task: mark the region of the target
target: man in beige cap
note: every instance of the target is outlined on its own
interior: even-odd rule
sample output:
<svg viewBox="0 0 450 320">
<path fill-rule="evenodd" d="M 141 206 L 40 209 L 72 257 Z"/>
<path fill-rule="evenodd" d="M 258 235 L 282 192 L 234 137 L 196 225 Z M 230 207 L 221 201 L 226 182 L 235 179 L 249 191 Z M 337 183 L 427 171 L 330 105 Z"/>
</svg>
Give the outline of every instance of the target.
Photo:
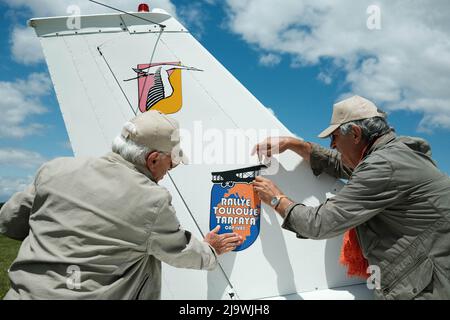
<svg viewBox="0 0 450 320">
<path fill-rule="evenodd" d="M 18 256 L 11 266 L 9 272 L 11 287 L 5 298 L 10 299 L 159 299 L 161 287 L 161 261 L 176 267 L 211 270 L 217 266 L 217 256 L 232 250 L 243 242 L 238 235 L 231 233 L 217 235 L 217 228 L 206 235 L 203 241 L 199 241 L 189 232 L 181 228 L 171 201 L 171 196 L 167 190 L 158 184 L 165 174 L 185 159 L 179 146 L 178 122 L 157 111 L 149 111 L 124 124 L 121 134 L 114 140 L 111 153 L 99 158 L 80 159 L 74 158 L 59 158 L 44 164 L 39 170 L 33 183 L 25 191 L 15 194 L 0 210 L 0 233 L 15 239 L 23 240 Z"/>
<path fill-rule="evenodd" d="M 254 186 L 262 201 L 272 206 L 284 220 L 282 227 L 296 233 L 299 238 L 324 239 L 331 238 L 345 233 L 340 261 L 348 267 L 348 274 L 367 278 L 369 270 L 381 270 L 369 279 L 373 282 L 369 285 L 377 299 L 450 299 L 450 180 L 447 175 L 439 171 L 432 159 L 429 145 L 424 139 L 409 137 L 397 137 L 387 123 L 385 115 L 370 101 L 357 95 L 334 104 L 331 125 L 318 136 L 322 138 L 331 137 L 331 151 L 316 144 L 289 137 L 268 138 L 253 149 L 260 156 L 269 156 L 290 149 L 308 161 L 314 174 L 318 175 L 324 172 L 337 178 L 348 179 L 347 183 L 334 197 L 317 207 L 309 207 L 290 199 L 269 179 L 257 176 Z"/>
</svg>

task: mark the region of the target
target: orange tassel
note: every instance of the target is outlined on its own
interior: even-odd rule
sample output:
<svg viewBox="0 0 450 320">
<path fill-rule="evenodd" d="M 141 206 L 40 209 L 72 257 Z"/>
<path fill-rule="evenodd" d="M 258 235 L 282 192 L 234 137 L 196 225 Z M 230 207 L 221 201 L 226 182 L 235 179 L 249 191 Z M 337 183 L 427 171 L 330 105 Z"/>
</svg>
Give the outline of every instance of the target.
<svg viewBox="0 0 450 320">
<path fill-rule="evenodd" d="M 368 262 L 363 255 L 358 241 L 355 229 L 350 229 L 344 234 L 343 243 L 339 260 L 341 264 L 347 267 L 347 276 L 358 276 L 366 279 L 370 276 L 367 272 Z"/>
</svg>

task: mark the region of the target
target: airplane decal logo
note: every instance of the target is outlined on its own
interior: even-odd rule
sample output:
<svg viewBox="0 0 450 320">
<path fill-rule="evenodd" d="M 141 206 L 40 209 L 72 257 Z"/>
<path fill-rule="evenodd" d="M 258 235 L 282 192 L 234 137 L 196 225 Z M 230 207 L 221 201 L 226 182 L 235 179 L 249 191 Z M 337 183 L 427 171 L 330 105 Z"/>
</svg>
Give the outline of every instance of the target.
<svg viewBox="0 0 450 320">
<path fill-rule="evenodd" d="M 142 113 L 150 110 L 157 110 L 166 114 L 176 113 L 182 108 L 182 103 L 181 70 L 185 70 L 202 71 L 198 69 L 181 65 L 181 62 L 162 62 L 164 63 L 138 64 L 137 68 L 132 69 L 137 73 L 138 87 L 138 97 L 139 109 Z"/>
<path fill-rule="evenodd" d="M 213 185 L 211 195 L 210 220 L 210 230 L 214 229 L 217 225 L 221 226 L 219 234 L 231 232 L 239 234 L 244 240 L 242 244 L 232 251 L 240 251 L 249 247 L 258 237 L 260 230 L 260 221 L 261 201 L 253 189 L 252 183 L 262 166 L 255 166 L 235 170 L 212 173 L 212 179 Z"/>
</svg>

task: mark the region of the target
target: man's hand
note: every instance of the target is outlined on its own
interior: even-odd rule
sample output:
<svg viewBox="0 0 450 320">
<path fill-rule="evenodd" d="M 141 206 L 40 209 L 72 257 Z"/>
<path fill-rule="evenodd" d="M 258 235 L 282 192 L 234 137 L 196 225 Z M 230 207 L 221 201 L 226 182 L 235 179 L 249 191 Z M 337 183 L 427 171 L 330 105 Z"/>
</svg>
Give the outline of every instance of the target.
<svg viewBox="0 0 450 320">
<path fill-rule="evenodd" d="M 204 241 L 213 247 L 218 255 L 234 250 L 237 246 L 241 245 L 243 241 L 242 237 L 235 233 L 231 233 L 217 234 L 220 229 L 220 225 L 218 225 L 205 236 Z"/>
<path fill-rule="evenodd" d="M 270 205 L 270 202 L 274 196 L 278 196 L 283 194 L 281 190 L 270 180 L 266 178 L 259 176 L 257 176 L 254 181 L 253 183 L 253 187 L 255 191 L 261 200 L 265 203 Z"/>
<path fill-rule="evenodd" d="M 310 143 L 304 141 L 293 137 L 269 137 L 264 140 L 256 145 L 252 150 L 251 155 L 257 153 L 259 161 L 264 163 L 265 158 L 270 158 L 272 155 L 282 153 L 287 150 L 291 150 L 299 155 L 307 161 L 310 161 L 310 156 L 312 151 L 312 147 Z"/>
<path fill-rule="evenodd" d="M 264 177 L 258 176 L 253 183 L 253 187 L 255 191 L 260 198 L 263 202 L 270 205 L 270 202 L 274 196 L 278 196 L 283 195 L 283 192 L 270 180 Z M 294 202 L 285 196 L 280 199 L 279 203 L 276 207 L 275 211 L 283 218 L 285 217 L 285 211 L 290 205 L 294 203 Z"/>
<path fill-rule="evenodd" d="M 272 155 L 281 153 L 289 149 L 289 146 L 291 137 L 269 137 L 254 146 L 252 150 L 251 155 L 257 154 L 260 162 L 264 160 L 264 157 L 269 159 Z"/>
</svg>

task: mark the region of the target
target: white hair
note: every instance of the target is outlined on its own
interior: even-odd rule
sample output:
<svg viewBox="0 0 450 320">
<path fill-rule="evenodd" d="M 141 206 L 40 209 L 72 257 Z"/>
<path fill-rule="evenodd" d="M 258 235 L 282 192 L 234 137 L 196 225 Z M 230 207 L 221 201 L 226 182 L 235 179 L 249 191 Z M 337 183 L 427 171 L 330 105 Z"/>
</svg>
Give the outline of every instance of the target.
<svg viewBox="0 0 450 320">
<path fill-rule="evenodd" d="M 394 131 L 394 128 L 390 127 L 385 117 L 374 117 L 366 119 L 357 120 L 345 123 L 340 126 L 340 130 L 343 135 L 346 135 L 350 133 L 353 125 L 360 127 L 362 132 L 362 136 L 365 141 L 369 143 L 373 141 L 377 138 L 391 131 Z"/>
<path fill-rule="evenodd" d="M 126 122 L 123 127 L 122 133 L 115 138 L 112 144 L 112 152 L 119 154 L 123 158 L 128 161 L 134 164 L 142 165 L 146 166 L 146 161 L 148 154 L 154 150 L 150 150 L 150 148 L 143 146 L 137 144 L 127 137 L 131 134 L 136 134 L 136 128 L 134 124 L 130 122 Z"/>
</svg>

